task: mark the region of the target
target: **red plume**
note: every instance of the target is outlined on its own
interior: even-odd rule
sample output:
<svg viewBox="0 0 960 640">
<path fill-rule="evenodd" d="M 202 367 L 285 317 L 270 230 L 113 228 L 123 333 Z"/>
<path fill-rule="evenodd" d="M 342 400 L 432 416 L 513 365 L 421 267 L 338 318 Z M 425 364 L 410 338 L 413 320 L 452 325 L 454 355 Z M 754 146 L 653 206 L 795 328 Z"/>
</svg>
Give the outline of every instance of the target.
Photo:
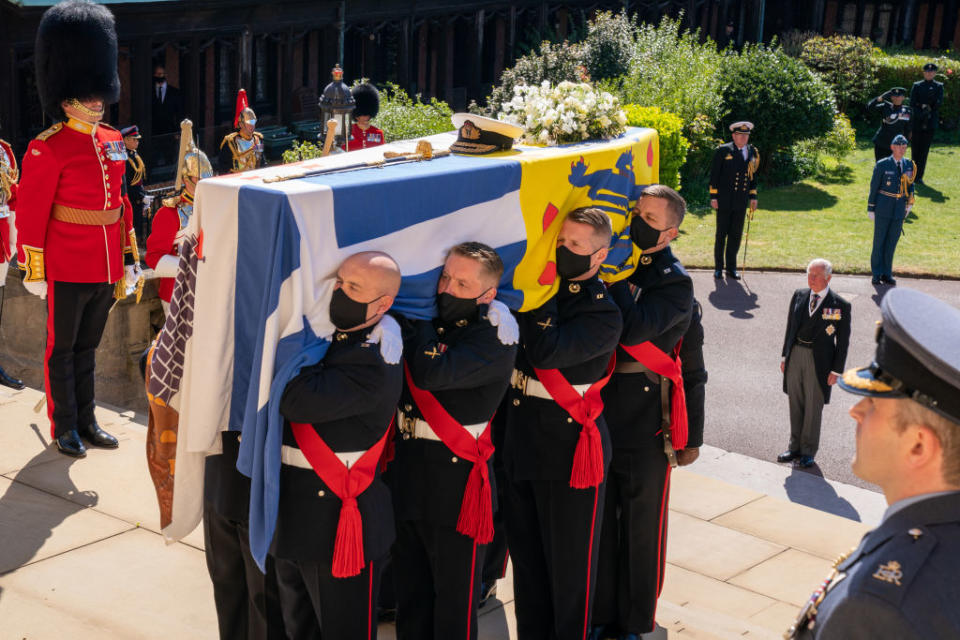
<svg viewBox="0 0 960 640">
<path fill-rule="evenodd" d="M 241 88 L 238 93 L 236 102 L 234 123 L 233 124 L 234 128 L 238 128 L 240 121 L 242 111 L 249 106 L 249 105 L 245 89 Z"/>
</svg>

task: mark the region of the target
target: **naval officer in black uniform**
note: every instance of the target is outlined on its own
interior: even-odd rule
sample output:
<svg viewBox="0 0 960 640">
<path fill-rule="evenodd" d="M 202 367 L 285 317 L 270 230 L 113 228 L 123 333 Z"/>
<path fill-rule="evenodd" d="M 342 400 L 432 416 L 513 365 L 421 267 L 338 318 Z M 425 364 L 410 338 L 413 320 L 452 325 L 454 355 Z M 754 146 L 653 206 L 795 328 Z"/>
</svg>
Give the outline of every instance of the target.
<svg viewBox="0 0 960 640">
<path fill-rule="evenodd" d="M 739 280 L 740 276 L 737 270 L 736 257 L 739 250 L 748 205 L 752 216 L 757 207 L 757 195 L 756 172 L 759 165 L 759 155 L 756 148 L 747 142 L 755 125 L 745 120 L 730 125 L 733 141 L 717 147 L 712 161 L 709 188 L 711 206 L 716 212 L 717 221 L 714 250 L 715 262 L 714 278 L 721 279 L 725 263 L 726 276 Z"/>
<path fill-rule="evenodd" d="M 697 447 L 673 440 L 671 405 L 672 395 L 684 391 L 677 364 L 673 379 L 680 384 L 680 390 L 673 388 L 676 383 L 663 374 L 653 358 L 658 356 L 676 363 L 678 347 L 690 324 L 693 304 L 693 281 L 669 248 L 687 211 L 684 199 L 674 190 L 664 185 L 653 185 L 645 189 L 634 210 L 630 230 L 631 240 L 643 250 L 637 270 L 627 279 L 610 286 L 609 293 L 624 317 L 615 373 L 603 391 L 604 416 L 609 427 L 614 453 L 609 473 L 601 541 L 600 565 L 594 611 L 595 637 L 635 638 L 654 629 L 656 604 L 663 583 L 671 462 L 686 464 L 697 458 L 700 435 L 694 437 Z M 667 448 L 678 460 L 668 460 Z"/>
<path fill-rule="evenodd" d="M 510 382 L 515 361 L 519 329 L 507 307 L 494 299 L 505 267 L 494 249 L 479 242 L 464 242 L 450 249 L 439 280 L 437 302 L 439 317 L 429 321 L 404 321 L 405 383 L 398 416 L 399 436 L 389 474 L 397 523 L 397 539 L 391 551 L 397 598 L 397 636 L 399 640 L 476 640 L 481 573 L 486 545 L 493 539 L 494 500 L 492 458 L 494 451 L 490 422 Z"/>
<path fill-rule="evenodd" d="M 906 89 L 902 87 L 893 87 L 867 104 L 867 110 L 876 111 L 881 117 L 881 124 L 872 139 L 875 153 L 875 162 L 888 156 L 892 140 L 899 134 L 909 139 L 911 135 L 911 125 L 912 111 L 910 107 L 903 104 L 906 93 Z"/>
<path fill-rule="evenodd" d="M 340 266 L 329 312 L 336 330 L 323 360 L 315 365 L 304 368 L 286 387 L 279 406 L 284 423 L 279 505 L 276 531 L 271 551 L 275 559 L 280 600 L 288 637 L 303 639 L 354 640 L 376 638 L 376 602 L 382 563 L 394 539 L 394 520 L 389 490 L 379 476 L 380 462 L 402 388 L 401 337 L 396 321 L 385 315 L 399 290 L 401 274 L 394 260 L 381 252 L 363 252 L 347 258 Z"/>
<path fill-rule="evenodd" d="M 518 638 L 584 639 L 588 633 L 597 565 L 596 560 L 605 489 L 604 475 L 610 459 L 609 435 L 601 414 L 600 390 L 613 369 L 609 366 L 623 327 L 620 313 L 597 274 L 608 251 L 612 230 L 608 216 L 597 208 L 584 208 L 569 212 L 558 237 L 556 268 L 560 279 L 558 292 L 538 309 L 518 314 L 521 344 L 509 398 L 503 453 L 507 487 L 505 491 L 505 518 L 508 542 L 513 563 Z"/>
<path fill-rule="evenodd" d="M 938 71 L 938 66 L 931 62 L 923 66 L 923 80 L 914 83 L 910 92 L 910 106 L 913 112 L 913 121 L 912 156 L 917 165 L 917 173 L 916 182 L 924 184 L 923 179 L 929 151 L 939 120 L 939 110 L 944 98 L 944 84 L 934 79 Z"/>
<path fill-rule="evenodd" d="M 960 636 L 960 485 L 960 309 L 911 289 L 892 290 L 883 298 L 875 358 L 870 366 L 846 371 L 839 384 L 845 390 L 864 397 L 849 411 L 856 422 L 856 453 L 851 467 L 857 476 L 880 487 L 889 505 L 879 526 L 865 536 L 850 554 L 840 559 L 828 579 L 818 587 L 785 637 L 824 640 L 948 640 Z"/>
</svg>

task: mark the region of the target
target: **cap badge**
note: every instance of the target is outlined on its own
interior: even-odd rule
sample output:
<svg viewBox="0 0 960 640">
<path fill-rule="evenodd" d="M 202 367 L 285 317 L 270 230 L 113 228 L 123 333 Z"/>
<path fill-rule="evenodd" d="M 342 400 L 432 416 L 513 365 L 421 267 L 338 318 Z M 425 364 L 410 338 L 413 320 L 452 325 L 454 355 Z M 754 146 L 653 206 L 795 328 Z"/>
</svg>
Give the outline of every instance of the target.
<svg viewBox="0 0 960 640">
<path fill-rule="evenodd" d="M 650 256 L 646 255 L 642 255 L 640 259 L 640 263 L 645 266 L 650 264 L 652 262 L 652 258 Z"/>
<path fill-rule="evenodd" d="M 570 283 L 568 287 L 569 292 L 575 294 L 580 292 L 581 288 L 580 284 L 576 283 Z"/>
</svg>

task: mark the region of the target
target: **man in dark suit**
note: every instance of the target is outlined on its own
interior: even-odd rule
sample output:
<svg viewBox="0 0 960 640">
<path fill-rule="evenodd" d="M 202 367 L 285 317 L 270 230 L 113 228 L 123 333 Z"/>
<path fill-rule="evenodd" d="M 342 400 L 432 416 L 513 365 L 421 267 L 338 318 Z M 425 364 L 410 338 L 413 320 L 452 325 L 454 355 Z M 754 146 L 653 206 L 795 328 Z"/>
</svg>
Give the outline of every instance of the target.
<svg viewBox="0 0 960 640">
<path fill-rule="evenodd" d="M 894 638 L 903 640 L 960 638 L 960 616 L 956 604 L 960 599 L 960 441 L 960 310 L 918 291 L 903 289 L 890 291 L 883 299 L 877 349 L 872 365 L 847 371 L 839 382 L 842 389 L 864 397 L 849 412 L 856 422 L 856 454 L 851 467 L 857 476 L 880 487 L 889 505 L 879 526 L 864 536 L 857 548 L 837 561 L 829 577 L 818 586 L 784 637 L 808 639 Z"/>
<path fill-rule="evenodd" d="M 168 83 L 164 65 L 157 64 L 154 69 L 153 78 L 152 108 L 153 166 L 162 166 L 176 161 L 177 148 L 175 134 L 179 132 L 181 121 L 184 117 L 183 103 L 180 89 Z"/>
<path fill-rule="evenodd" d="M 938 71 L 938 66 L 931 62 L 923 65 L 923 73 L 924 79 L 913 83 L 910 94 L 910 105 L 914 114 L 913 131 L 913 150 L 912 154 L 917 164 L 917 183 L 923 184 L 923 177 L 929 151 L 939 120 L 939 108 L 944 98 L 944 84 L 934 79 Z"/>
<path fill-rule="evenodd" d="M 848 349 L 851 321 L 851 304 L 829 289 L 832 270 L 831 262 L 819 258 L 811 261 L 806 269 L 809 288 L 795 290 L 790 306 L 780 368 L 784 376 L 783 387 L 789 398 L 791 434 L 788 450 L 778 456 L 777 462 L 794 462 L 802 469 L 813 465 L 819 442 L 823 405 L 829 402 L 831 388 L 843 370 Z"/>
<path fill-rule="evenodd" d="M 737 271 L 736 258 L 740 245 L 748 203 L 752 216 L 757 207 L 756 173 L 759 163 L 759 156 L 756 148 L 747 142 L 755 125 L 745 120 L 731 125 L 733 141 L 720 146 L 716 150 L 712 161 L 709 191 L 711 207 L 717 212 L 717 221 L 714 252 L 715 256 L 715 278 L 721 279 L 725 260 L 727 276 L 739 280 L 740 276 Z"/>
</svg>

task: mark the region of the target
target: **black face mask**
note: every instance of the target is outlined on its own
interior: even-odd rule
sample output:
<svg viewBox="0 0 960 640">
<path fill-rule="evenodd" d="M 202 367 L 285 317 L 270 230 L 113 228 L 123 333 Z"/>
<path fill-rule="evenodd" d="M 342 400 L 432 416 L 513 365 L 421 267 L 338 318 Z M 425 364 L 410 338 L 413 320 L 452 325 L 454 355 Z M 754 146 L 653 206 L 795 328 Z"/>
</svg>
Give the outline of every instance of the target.
<svg viewBox="0 0 960 640">
<path fill-rule="evenodd" d="M 446 324 L 453 324 L 462 319 L 467 319 L 476 314 L 478 305 L 477 299 L 487 293 L 488 289 L 475 298 L 460 298 L 446 292 L 438 294 L 437 299 L 437 304 L 440 319 Z"/>
<path fill-rule="evenodd" d="M 643 251 L 651 249 L 659 244 L 660 235 L 664 231 L 656 229 L 651 226 L 640 216 L 636 215 L 631 222 L 630 229 L 630 236 L 633 243 Z"/>
<path fill-rule="evenodd" d="M 349 297 L 341 287 L 334 291 L 330 302 L 329 313 L 331 321 L 338 330 L 349 330 L 367 322 L 368 305 L 380 299 L 381 296 L 367 303 L 357 302 Z"/>
<path fill-rule="evenodd" d="M 591 266 L 591 259 L 595 252 L 586 255 L 582 255 L 575 253 L 565 246 L 561 245 L 556 249 L 556 260 L 557 274 L 564 279 L 569 279 L 577 277 L 583 274 L 589 270 Z"/>
</svg>

